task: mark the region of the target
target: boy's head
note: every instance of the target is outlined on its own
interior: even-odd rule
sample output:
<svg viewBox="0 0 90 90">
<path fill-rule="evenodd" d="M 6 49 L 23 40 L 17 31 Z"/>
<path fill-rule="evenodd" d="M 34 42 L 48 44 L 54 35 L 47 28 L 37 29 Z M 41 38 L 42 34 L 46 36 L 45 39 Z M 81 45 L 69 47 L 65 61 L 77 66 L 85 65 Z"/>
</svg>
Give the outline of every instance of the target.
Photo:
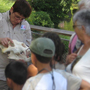
<svg viewBox="0 0 90 90">
<path fill-rule="evenodd" d="M 31 59 L 34 65 L 35 62 L 34 62 L 36 58 L 39 62 L 44 63 L 49 63 L 53 56 L 54 56 L 55 52 L 55 46 L 52 40 L 44 37 L 40 37 L 42 38 L 38 38 L 34 40 L 33 40 L 30 46 L 31 54 Z"/>
<path fill-rule="evenodd" d="M 57 34 L 53 32 L 47 32 L 45 33 L 44 33 L 42 37 L 50 38 L 54 43 L 55 45 L 55 51 L 54 60 L 60 62 L 62 62 L 62 56 L 64 52 L 64 45 L 61 40 L 58 34 Z"/>
<path fill-rule="evenodd" d="M 27 78 L 27 68 L 23 62 L 17 61 L 13 61 L 11 62 L 6 66 L 5 70 L 5 74 L 7 81 L 8 86 L 12 89 L 13 83 L 20 85 L 23 85 L 25 82 Z"/>
</svg>

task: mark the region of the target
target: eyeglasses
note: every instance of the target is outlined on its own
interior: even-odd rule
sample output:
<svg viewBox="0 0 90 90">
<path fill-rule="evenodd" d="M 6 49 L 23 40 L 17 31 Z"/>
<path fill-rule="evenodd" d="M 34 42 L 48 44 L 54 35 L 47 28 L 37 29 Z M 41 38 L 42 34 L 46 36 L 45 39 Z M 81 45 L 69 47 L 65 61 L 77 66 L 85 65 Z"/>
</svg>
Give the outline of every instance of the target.
<svg viewBox="0 0 90 90">
<path fill-rule="evenodd" d="M 21 21 L 26 18 L 22 18 L 14 13 L 15 19 L 17 20 L 21 20 Z"/>
<path fill-rule="evenodd" d="M 83 26 L 81 25 L 73 25 L 74 30 L 77 26 Z"/>
</svg>

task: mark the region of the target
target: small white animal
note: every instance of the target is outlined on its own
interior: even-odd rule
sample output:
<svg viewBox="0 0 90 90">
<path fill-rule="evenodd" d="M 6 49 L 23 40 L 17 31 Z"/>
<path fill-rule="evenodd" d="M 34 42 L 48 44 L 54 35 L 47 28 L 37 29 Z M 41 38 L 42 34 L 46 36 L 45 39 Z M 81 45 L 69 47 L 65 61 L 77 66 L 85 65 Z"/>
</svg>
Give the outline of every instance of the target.
<svg viewBox="0 0 90 90">
<path fill-rule="evenodd" d="M 9 42 L 8 45 L 8 47 L 4 47 L 1 43 L 0 46 L 0 47 L 2 51 L 2 53 L 8 53 L 9 51 L 8 58 L 10 59 L 21 60 L 19 59 L 26 61 L 26 62 L 30 61 L 30 57 L 27 57 L 27 52 L 30 52 L 29 46 L 28 48 L 23 42 L 20 42 L 16 40 L 12 40 L 13 42 L 13 44 Z"/>
</svg>

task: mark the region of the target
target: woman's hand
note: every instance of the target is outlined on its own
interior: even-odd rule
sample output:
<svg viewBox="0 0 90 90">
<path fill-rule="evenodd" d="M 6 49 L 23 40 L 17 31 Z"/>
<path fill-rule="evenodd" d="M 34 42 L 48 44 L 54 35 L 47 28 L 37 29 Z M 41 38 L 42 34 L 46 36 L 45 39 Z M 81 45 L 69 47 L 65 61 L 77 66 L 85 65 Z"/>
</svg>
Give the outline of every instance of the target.
<svg viewBox="0 0 90 90">
<path fill-rule="evenodd" d="M 0 42 L 3 46 L 8 47 L 9 41 L 12 43 L 14 42 L 9 38 L 0 38 Z"/>
</svg>

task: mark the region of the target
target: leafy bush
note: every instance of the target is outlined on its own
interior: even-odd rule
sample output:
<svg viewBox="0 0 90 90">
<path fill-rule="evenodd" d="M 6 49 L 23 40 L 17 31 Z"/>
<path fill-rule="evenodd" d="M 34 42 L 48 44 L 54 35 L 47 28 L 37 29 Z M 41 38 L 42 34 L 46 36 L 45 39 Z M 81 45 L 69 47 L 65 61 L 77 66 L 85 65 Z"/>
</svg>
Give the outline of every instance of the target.
<svg viewBox="0 0 90 90">
<path fill-rule="evenodd" d="M 49 16 L 47 13 L 42 11 L 38 12 L 33 11 L 30 16 L 27 20 L 31 25 L 35 25 L 47 27 L 53 27 L 54 25 Z M 33 40 L 34 39 L 38 37 L 44 32 L 40 31 L 32 30 L 34 31 L 34 35 L 32 31 Z"/>
<path fill-rule="evenodd" d="M 55 26 L 57 29 L 58 25 L 58 24 L 60 21 L 61 19 L 61 21 L 65 19 L 63 18 L 67 18 L 69 16 L 67 15 L 70 10 L 70 5 L 71 7 L 72 0 L 35 0 L 31 1 L 33 0 L 28 0 L 33 8 L 35 9 L 33 10 L 39 11 L 43 11 L 47 12 L 50 16 L 50 17 L 54 24 L 54 28 Z"/>
<path fill-rule="evenodd" d="M 14 2 L 9 0 L 0 0 L 0 11 L 1 13 L 6 11 L 10 9 L 12 6 Z"/>
<path fill-rule="evenodd" d="M 31 25 L 35 25 L 49 27 L 53 27 L 54 24 L 53 23 L 50 18 L 49 14 L 45 13 L 47 12 L 40 11 L 36 12 L 35 11 L 33 12 L 32 13 L 28 19 L 27 20 Z"/>
</svg>

